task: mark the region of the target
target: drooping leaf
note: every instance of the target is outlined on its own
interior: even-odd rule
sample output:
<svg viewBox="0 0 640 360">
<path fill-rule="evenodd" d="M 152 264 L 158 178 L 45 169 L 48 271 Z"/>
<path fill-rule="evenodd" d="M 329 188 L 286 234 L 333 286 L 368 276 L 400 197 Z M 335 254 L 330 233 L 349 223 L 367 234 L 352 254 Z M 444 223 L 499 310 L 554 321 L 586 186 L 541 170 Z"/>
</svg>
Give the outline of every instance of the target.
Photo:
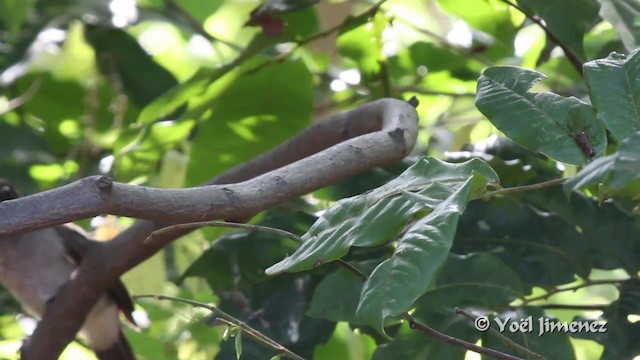
<svg viewBox="0 0 640 360">
<path fill-rule="evenodd" d="M 617 152 L 611 155 L 596 160 L 588 165 L 564 184 L 564 190 L 567 195 L 576 190 L 598 184 L 602 184 L 598 189 L 598 195 L 602 198 L 606 198 L 616 194 L 624 194 L 637 198 L 640 187 L 640 132 L 637 132 L 623 140 Z"/>
<path fill-rule="evenodd" d="M 391 258 L 380 264 L 369 277 L 363 288 L 361 298 L 356 314 L 384 335 L 384 323 L 388 318 L 396 316 L 409 309 L 415 300 L 426 292 L 448 255 L 454 238 L 459 218 L 470 198 L 472 187 L 472 178 L 470 178 L 433 209 L 431 213 L 418 221 L 402 236 Z"/>
<path fill-rule="evenodd" d="M 601 6 L 600 11 L 600 16 L 611 23 L 618 33 L 628 51 L 634 50 L 640 46 L 640 25 L 637 20 L 640 15 L 640 3 L 636 0 L 598 0 Z"/>
<path fill-rule="evenodd" d="M 536 15 L 545 20 L 547 28 L 581 60 L 584 61 L 585 57 L 583 45 L 583 38 L 598 14 L 598 5 L 596 0 L 565 0 L 561 1 L 549 0 L 518 0 L 518 4 L 530 15 Z"/>
<path fill-rule="evenodd" d="M 574 97 L 565 98 L 553 93 L 532 93 L 528 92 L 533 85 L 546 77 L 542 73 L 515 67 L 504 66 L 485 69 L 478 81 L 476 106 L 502 132 L 517 143 L 531 150 L 540 152 L 556 160 L 572 164 L 582 164 L 588 161 L 592 150 L 597 157 L 603 155 L 606 147 L 606 138 L 603 124 L 595 115 L 592 108 L 587 104 Z"/>
<path fill-rule="evenodd" d="M 267 269 L 267 273 L 271 275 L 287 271 L 299 271 L 312 268 L 318 264 L 335 260 L 346 254 L 351 246 L 361 246 L 368 247 L 381 245 L 393 239 L 414 215 L 421 211 L 433 209 L 446 199 L 476 172 L 487 181 L 497 181 L 497 175 L 488 165 L 479 159 L 475 159 L 459 164 L 448 164 L 436 159 L 423 158 L 394 180 L 368 193 L 339 201 L 324 213 L 322 217 L 315 223 L 303 237 L 303 243 L 295 253 Z M 486 183 L 479 183 L 471 193 L 482 191 Z"/>
<path fill-rule="evenodd" d="M 612 53 L 605 59 L 600 59 L 588 62 L 583 66 L 585 79 L 588 86 L 592 105 L 595 109 L 599 118 L 601 119 L 616 141 L 620 142 L 640 129 L 640 85 L 637 80 L 640 75 L 640 51 L 635 51 L 627 56 L 622 54 Z"/>
</svg>

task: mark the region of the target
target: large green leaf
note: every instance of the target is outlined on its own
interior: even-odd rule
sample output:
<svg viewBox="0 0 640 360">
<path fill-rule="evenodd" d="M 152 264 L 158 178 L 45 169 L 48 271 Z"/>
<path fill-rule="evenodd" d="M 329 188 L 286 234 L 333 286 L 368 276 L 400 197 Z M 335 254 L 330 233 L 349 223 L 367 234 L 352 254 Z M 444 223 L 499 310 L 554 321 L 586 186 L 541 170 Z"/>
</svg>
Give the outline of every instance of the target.
<svg viewBox="0 0 640 360">
<path fill-rule="evenodd" d="M 598 194 L 601 198 L 605 198 L 618 194 L 628 195 L 637 198 L 640 187 L 640 132 L 637 132 L 625 139 L 620 145 L 618 152 L 608 156 L 598 159 L 587 166 L 564 184 L 565 193 L 568 194 L 575 190 L 598 184 L 602 184 L 598 189 Z"/>
<path fill-rule="evenodd" d="M 477 172 L 488 181 L 497 181 L 497 175 L 488 165 L 479 159 L 475 159 L 459 164 L 449 164 L 436 159 L 423 158 L 394 180 L 368 193 L 339 201 L 324 213 L 322 217 L 315 223 L 303 237 L 303 243 L 295 253 L 267 269 L 267 274 L 275 274 L 287 271 L 300 271 L 312 268 L 321 263 L 335 260 L 346 254 L 351 246 L 371 247 L 380 245 L 392 240 L 417 213 L 438 207 Z M 485 183 L 478 183 L 473 191 L 483 191 Z"/>
<path fill-rule="evenodd" d="M 620 142 L 640 129 L 640 83 L 638 79 L 640 75 L 640 51 L 635 51 L 626 56 L 622 54 L 612 53 L 605 59 L 600 59 L 588 62 L 584 66 L 584 76 L 589 88 L 592 105 L 595 109 L 599 118 L 602 119 L 616 141 Z"/>
<path fill-rule="evenodd" d="M 565 0 L 561 1 L 553 0 L 518 0 L 518 4 L 530 15 L 537 15 L 544 20 L 548 29 L 566 46 L 583 61 L 585 58 L 583 43 L 583 39 L 584 35 L 598 15 L 598 5 L 596 0 Z"/>
<path fill-rule="evenodd" d="M 640 44 L 640 25 L 637 20 L 640 15 L 640 3 L 636 0 L 598 0 L 601 6 L 600 11 L 600 15 L 614 26 L 628 51 L 636 49 Z"/>
<path fill-rule="evenodd" d="M 449 254 L 456 230 L 459 218 L 470 198 L 472 186 L 472 177 L 454 191 L 442 202 L 436 206 L 430 214 L 416 222 L 401 238 L 392 257 L 386 260 L 377 267 L 365 283 L 362 291 L 361 300 L 356 313 L 379 332 L 384 333 L 385 322 L 388 318 L 396 316 L 409 309 L 415 300 L 426 292 Z"/>
<path fill-rule="evenodd" d="M 246 73 L 264 60 L 259 57 L 237 68 L 211 85 L 203 96 L 193 100 L 194 107 L 187 114 L 204 113 L 194 138 L 189 167 L 188 183 L 196 185 L 229 168 L 262 154 L 290 138 L 310 123 L 313 109 L 313 79 L 306 65 L 300 60 L 289 60 L 274 64 L 256 73 Z"/>
<path fill-rule="evenodd" d="M 582 164 L 588 161 L 592 150 L 595 156 L 603 155 L 607 144 L 605 131 L 602 122 L 596 118 L 592 108 L 587 104 L 574 97 L 565 98 L 553 93 L 532 93 L 528 92 L 533 85 L 545 78 L 545 75 L 535 71 L 514 67 L 506 66 L 502 67 L 492 67 L 485 70 L 478 80 L 476 106 L 502 132 L 517 143 L 531 150 L 540 152 L 556 160 L 572 164 Z"/>
</svg>

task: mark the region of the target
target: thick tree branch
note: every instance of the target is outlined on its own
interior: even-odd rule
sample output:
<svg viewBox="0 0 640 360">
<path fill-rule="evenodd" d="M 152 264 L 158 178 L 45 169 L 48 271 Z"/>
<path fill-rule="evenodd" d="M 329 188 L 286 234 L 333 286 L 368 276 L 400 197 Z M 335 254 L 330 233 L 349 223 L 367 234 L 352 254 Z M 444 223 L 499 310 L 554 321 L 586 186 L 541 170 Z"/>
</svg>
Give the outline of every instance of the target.
<svg viewBox="0 0 640 360">
<path fill-rule="evenodd" d="M 174 223 L 220 219 L 243 221 L 261 211 L 368 169 L 398 161 L 408 154 L 414 146 L 418 130 L 417 115 L 412 106 L 399 100 L 383 99 L 315 123 L 289 141 L 264 155 L 237 167 L 210 181 L 212 185 L 188 189 L 159 189 L 134 186 L 113 182 L 104 177 L 90 177 L 61 188 L 11 201 L 0 203 L 0 235 L 9 235 L 72 221 L 104 213 L 135 217 L 152 221 L 139 221 L 111 241 L 89 251 L 78 269 L 76 276 L 63 286 L 50 304 L 23 354 L 24 359 L 56 359 L 64 348 L 74 337 L 89 310 L 109 285 L 125 272 L 154 254 L 164 246 L 188 230 L 157 236 L 151 243 L 144 240 L 155 230 Z"/>
</svg>

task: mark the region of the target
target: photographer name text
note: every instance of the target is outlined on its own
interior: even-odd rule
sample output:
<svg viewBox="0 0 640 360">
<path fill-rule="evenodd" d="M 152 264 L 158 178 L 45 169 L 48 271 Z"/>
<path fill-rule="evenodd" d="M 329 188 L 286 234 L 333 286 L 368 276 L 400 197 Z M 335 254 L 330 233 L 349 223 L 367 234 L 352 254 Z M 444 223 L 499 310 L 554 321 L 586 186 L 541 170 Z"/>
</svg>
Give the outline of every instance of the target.
<svg viewBox="0 0 640 360">
<path fill-rule="evenodd" d="M 541 317 L 536 319 L 532 316 L 516 319 L 509 317 L 503 319 L 496 317 L 491 319 L 486 316 L 477 317 L 474 324 L 476 329 L 483 332 L 489 330 L 492 324 L 496 324 L 493 328 L 501 333 L 508 332 L 514 333 L 518 332 L 523 333 L 532 333 L 537 332 L 537 336 L 542 336 L 548 333 L 560 332 L 569 333 L 603 333 L 607 331 L 606 323 L 595 320 L 591 321 L 587 320 L 567 322 L 562 322 L 545 317 Z"/>
</svg>

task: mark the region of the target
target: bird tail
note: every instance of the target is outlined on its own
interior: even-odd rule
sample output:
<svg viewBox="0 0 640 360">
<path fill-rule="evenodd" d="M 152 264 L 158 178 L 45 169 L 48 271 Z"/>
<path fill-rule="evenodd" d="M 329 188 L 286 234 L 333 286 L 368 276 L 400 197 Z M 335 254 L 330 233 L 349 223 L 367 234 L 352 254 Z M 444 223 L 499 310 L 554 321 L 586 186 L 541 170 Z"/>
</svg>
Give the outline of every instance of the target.
<svg viewBox="0 0 640 360">
<path fill-rule="evenodd" d="M 113 344 L 109 348 L 95 351 L 96 355 L 99 360 L 134 360 L 136 359 L 132 349 L 129 343 L 121 330 L 119 333 L 118 341 Z"/>
</svg>

